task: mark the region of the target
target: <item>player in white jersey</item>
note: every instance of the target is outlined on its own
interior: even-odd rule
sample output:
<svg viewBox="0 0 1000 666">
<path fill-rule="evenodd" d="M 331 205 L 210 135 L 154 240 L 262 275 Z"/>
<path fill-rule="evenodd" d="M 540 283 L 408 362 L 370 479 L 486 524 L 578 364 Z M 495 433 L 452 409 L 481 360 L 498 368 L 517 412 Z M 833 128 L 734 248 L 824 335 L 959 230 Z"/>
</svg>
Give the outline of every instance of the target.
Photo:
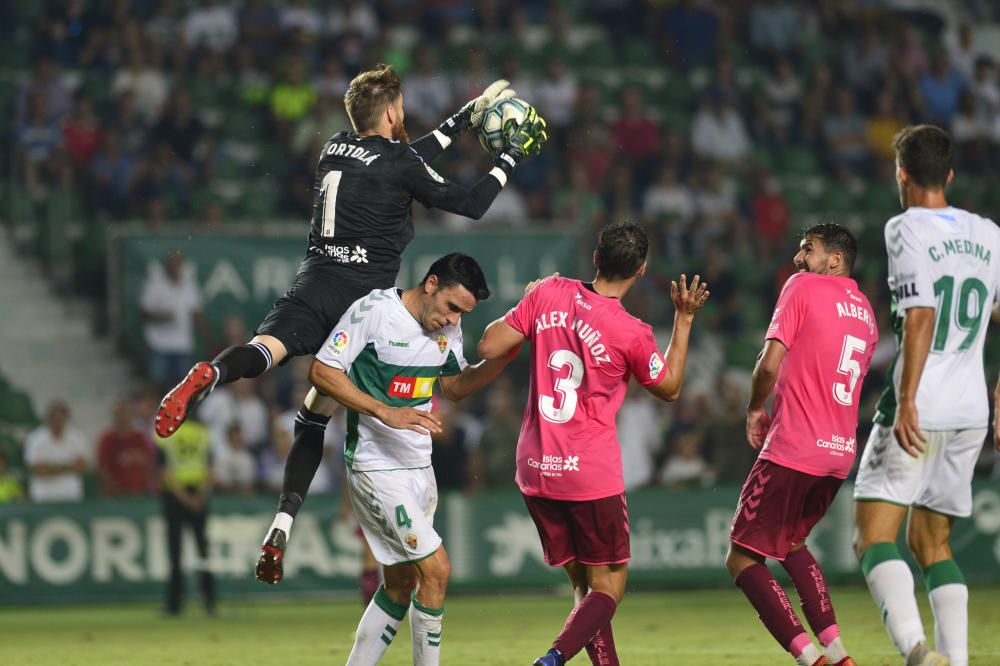
<svg viewBox="0 0 1000 666">
<path fill-rule="evenodd" d="M 360 621 L 348 666 L 368 666 L 379 661 L 409 611 L 414 665 L 430 666 L 439 664 L 444 596 L 451 565 L 433 524 L 438 492 L 431 463 L 431 432 L 441 432 L 440 421 L 430 412 L 434 387 L 437 382 L 444 397 L 457 401 L 486 386 L 514 356 L 469 366 L 464 359 L 460 318 L 490 295 L 482 270 L 473 258 L 455 252 L 435 261 L 420 285 L 408 290 L 376 290 L 352 304 L 316 356 L 309 377 L 316 388 L 348 408 L 345 459 L 351 503 L 375 558 L 384 566 L 384 583 L 376 592 Z M 289 536 L 290 524 L 282 527 Z"/>
<path fill-rule="evenodd" d="M 903 213 L 887 222 L 885 233 L 894 326 L 900 344 L 875 415 L 875 424 L 861 460 L 854 494 L 857 528 L 855 547 L 866 579 L 893 642 L 909 664 L 967 666 L 967 588 L 948 544 L 954 519 L 972 514 L 971 477 L 986 435 L 989 411 L 982 352 L 992 308 L 1000 289 L 1000 231 L 991 221 L 948 205 L 944 192 L 952 177 L 952 141 L 948 134 L 935 126 L 921 125 L 904 128 L 895 139 L 897 181 Z M 923 572 L 935 621 L 935 651 L 928 649 L 915 598 L 913 577 L 896 544 L 899 529 L 908 515 L 907 544 Z"/>
</svg>

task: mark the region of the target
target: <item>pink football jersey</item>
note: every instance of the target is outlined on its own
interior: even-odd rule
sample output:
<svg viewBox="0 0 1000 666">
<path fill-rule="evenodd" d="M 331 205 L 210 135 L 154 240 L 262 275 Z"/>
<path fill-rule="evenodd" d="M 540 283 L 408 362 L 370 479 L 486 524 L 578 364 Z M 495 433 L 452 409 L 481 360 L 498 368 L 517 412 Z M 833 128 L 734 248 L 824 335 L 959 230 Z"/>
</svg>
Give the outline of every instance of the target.
<svg viewBox="0 0 1000 666">
<path fill-rule="evenodd" d="M 779 297 L 766 337 L 781 342 L 788 350 L 781 364 L 776 384 L 771 424 L 760 457 L 789 468 L 813 475 L 846 478 L 852 466 L 857 450 L 856 434 L 861 388 L 878 339 L 877 323 L 868 300 L 852 278 L 800 272 L 788 279 Z"/>
<path fill-rule="evenodd" d="M 627 313 L 618 299 L 602 296 L 580 281 L 559 277 L 546 280 L 522 299 L 506 316 L 506 322 L 531 341 L 531 372 L 529 397 L 517 446 L 516 480 L 523 494 L 561 500 L 592 500 L 624 492 L 620 450 L 616 432 L 616 416 L 625 394 L 630 374 L 645 386 L 656 385 L 668 372 L 650 326 Z"/>
</svg>

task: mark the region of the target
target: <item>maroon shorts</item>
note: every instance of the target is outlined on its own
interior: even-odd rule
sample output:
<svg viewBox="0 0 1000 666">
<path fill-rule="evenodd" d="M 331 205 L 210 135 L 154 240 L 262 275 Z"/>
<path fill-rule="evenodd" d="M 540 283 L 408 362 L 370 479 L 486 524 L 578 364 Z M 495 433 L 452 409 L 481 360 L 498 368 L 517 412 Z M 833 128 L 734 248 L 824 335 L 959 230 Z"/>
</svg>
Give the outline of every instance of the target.
<svg viewBox="0 0 1000 666">
<path fill-rule="evenodd" d="M 758 458 L 743 487 L 732 526 L 730 539 L 733 543 L 770 558 L 782 561 L 793 546 L 808 536 L 814 526 L 826 513 L 844 480 L 830 476 L 814 476 Z"/>
<path fill-rule="evenodd" d="M 630 559 L 629 525 L 625 493 L 599 499 L 580 501 L 557 500 L 533 496 L 524 496 L 525 503 L 539 533 L 546 562 L 552 567 L 560 567 L 574 560 L 586 565 L 605 565 L 625 563 Z"/>
</svg>

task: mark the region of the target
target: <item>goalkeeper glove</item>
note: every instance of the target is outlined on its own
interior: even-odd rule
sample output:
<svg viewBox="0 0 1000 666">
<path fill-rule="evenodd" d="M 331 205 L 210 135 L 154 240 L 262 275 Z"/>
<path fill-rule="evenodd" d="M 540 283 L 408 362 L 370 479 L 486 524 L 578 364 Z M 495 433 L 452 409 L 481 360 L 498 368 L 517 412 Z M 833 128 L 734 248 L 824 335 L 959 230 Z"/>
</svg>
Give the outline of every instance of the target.
<svg viewBox="0 0 1000 666">
<path fill-rule="evenodd" d="M 528 112 L 520 124 L 507 130 L 504 135 L 504 147 L 497 154 L 495 164 L 509 176 L 517 165 L 527 157 L 538 154 L 541 149 L 541 144 L 548 139 L 545 129 L 546 123 L 542 117 L 538 116 L 534 107 L 530 107 Z"/>
<path fill-rule="evenodd" d="M 463 130 L 480 128 L 485 111 L 498 101 L 515 97 L 515 91 L 508 88 L 509 82 L 503 79 L 499 79 L 488 86 L 481 95 L 469 101 L 456 113 L 450 117 L 438 127 L 438 131 L 452 139 Z"/>
</svg>

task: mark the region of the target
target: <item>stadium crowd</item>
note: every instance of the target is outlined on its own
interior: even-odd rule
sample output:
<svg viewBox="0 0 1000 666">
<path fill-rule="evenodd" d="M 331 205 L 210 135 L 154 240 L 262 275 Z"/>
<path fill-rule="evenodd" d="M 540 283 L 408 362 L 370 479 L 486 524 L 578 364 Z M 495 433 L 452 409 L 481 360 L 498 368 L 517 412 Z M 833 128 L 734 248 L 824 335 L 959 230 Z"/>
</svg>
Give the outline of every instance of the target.
<svg viewBox="0 0 1000 666">
<path fill-rule="evenodd" d="M 8 101 L 0 116 L 12 153 L 2 156 L 12 196 L 21 196 L 29 216 L 44 217 L 55 190 L 69 194 L 83 229 L 73 255 L 77 288 L 103 300 L 104 234 L 114 226 L 133 223 L 155 232 L 183 219 L 209 231 L 239 222 L 284 219 L 306 232 L 317 150 L 331 133 L 349 125 L 341 99 L 352 74 L 375 62 L 389 62 L 403 75 L 408 135 L 421 136 L 500 75 L 548 120 L 551 137 L 541 155 L 520 168 L 481 222 L 414 207 L 417 227 L 462 230 L 488 224 L 543 225 L 575 231 L 584 239 L 609 220 L 640 219 L 654 238 L 651 279 L 637 289 L 628 307 L 646 321 L 668 324 L 662 293 L 672 274 L 700 272 L 711 286 L 712 301 L 700 319 L 685 398 L 667 410 L 652 404 L 637 390 L 623 409 L 620 427 L 629 487 L 742 481 L 755 453 L 742 443 L 749 373 L 778 290 L 791 271 L 796 228 L 823 218 L 851 226 L 861 242 L 858 278 L 879 316 L 882 341 L 863 392 L 861 439 L 893 350 L 881 225 L 897 211 L 890 139 L 905 124 L 928 121 L 950 129 L 958 144 L 952 204 L 989 215 L 1000 203 L 994 155 L 1000 141 L 1000 93 L 995 56 L 976 36 L 1000 20 L 995 3 L 964 0 L 947 17 L 893 0 L 822 2 L 779 0 L 646 2 L 641 0 L 477 2 L 396 0 L 321 2 L 122 0 L 48 2 L 4 4 L 0 11 L 0 40 Z M 276 491 L 305 377 L 304 362 L 256 383 L 245 380 L 211 394 L 200 415 L 213 432 L 220 486 L 232 492 Z M 447 405 L 449 429 L 438 438 L 434 463 L 441 488 L 509 487 L 523 400 L 517 382 L 504 378 L 469 408 Z M 150 492 L 150 481 L 129 485 L 108 476 L 104 450 L 153 451 L 123 444 L 147 433 L 155 388 L 120 404 L 106 437 L 88 446 L 87 468 L 98 470 L 100 492 Z M 459 182 L 479 175 L 485 156 L 473 137 L 462 138 L 438 170 Z M 223 331 L 199 331 L 200 344 L 210 348 L 244 337 L 249 323 L 234 319 Z M 331 460 L 322 483 L 333 492 L 340 486 L 336 429 L 330 429 Z M 55 404 L 43 429 L 54 432 Z"/>
</svg>

